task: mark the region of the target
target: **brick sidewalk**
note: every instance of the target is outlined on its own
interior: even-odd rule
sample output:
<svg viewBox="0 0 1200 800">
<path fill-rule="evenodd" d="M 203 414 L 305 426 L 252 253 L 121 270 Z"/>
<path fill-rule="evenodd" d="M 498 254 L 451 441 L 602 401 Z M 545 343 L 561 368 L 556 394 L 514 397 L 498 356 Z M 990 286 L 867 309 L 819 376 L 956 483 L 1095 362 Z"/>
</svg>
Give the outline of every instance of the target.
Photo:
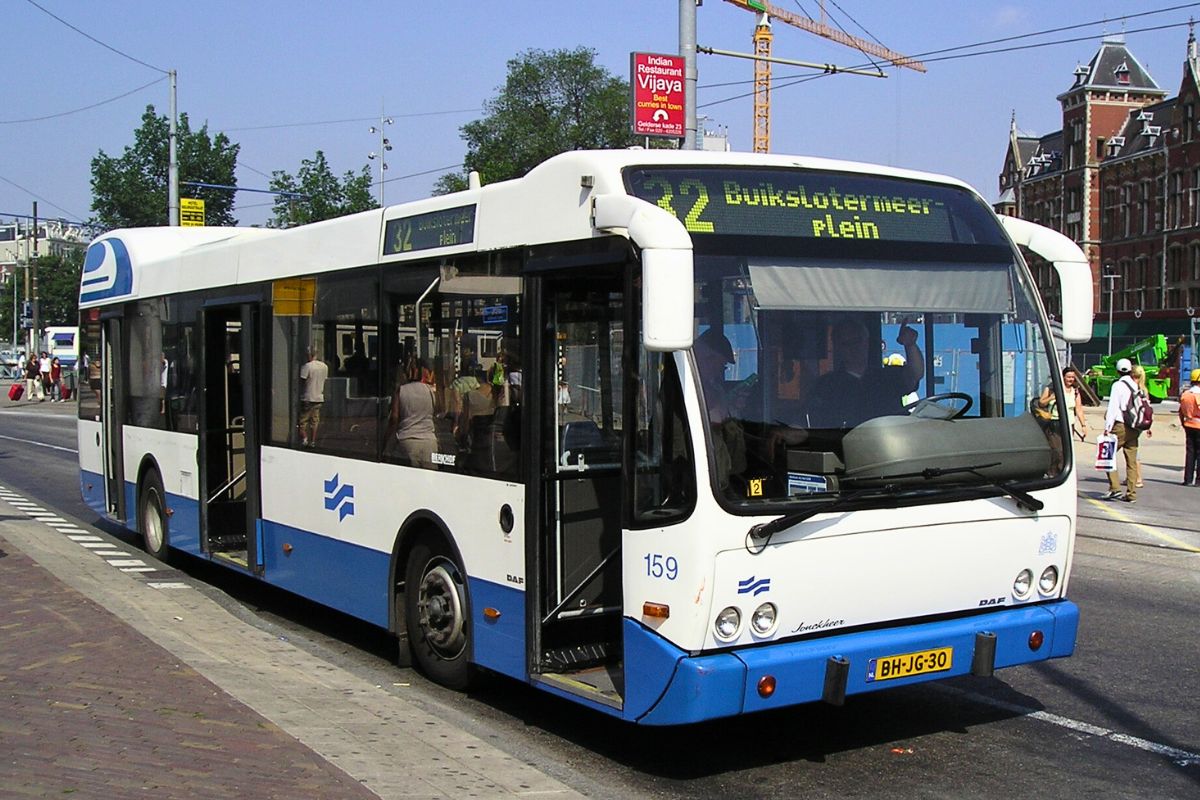
<svg viewBox="0 0 1200 800">
<path fill-rule="evenodd" d="M 158 798 L 376 798 L 373 793 L 121 621 L 63 583 L 0 536 L 0 724 L 0 793 L 7 797 L 126 798 L 141 794 Z"/>
</svg>

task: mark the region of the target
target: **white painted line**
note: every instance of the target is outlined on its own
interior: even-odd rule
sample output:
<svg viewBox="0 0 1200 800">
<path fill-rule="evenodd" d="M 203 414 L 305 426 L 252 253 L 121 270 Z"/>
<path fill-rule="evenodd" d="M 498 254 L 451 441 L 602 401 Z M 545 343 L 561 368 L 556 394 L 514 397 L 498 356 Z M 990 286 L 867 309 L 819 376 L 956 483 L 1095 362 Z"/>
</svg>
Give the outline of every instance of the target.
<svg viewBox="0 0 1200 800">
<path fill-rule="evenodd" d="M 121 568 L 122 572 L 132 573 L 143 572 L 152 572 L 159 571 L 154 567 L 125 567 Z"/>
<path fill-rule="evenodd" d="M 1195 753 L 1115 731 L 1088 723 L 969 692 L 961 692 L 971 700 L 1062 727 L 1073 731 L 1106 739 L 1172 759 L 1177 766 L 1187 766 L 1200 763 L 1200 753 Z M 954 692 L 959 690 L 942 687 Z"/>
<path fill-rule="evenodd" d="M 66 520 L 60 517 L 53 515 L 42 519 L 43 522 L 54 523 L 67 524 Z"/>
<path fill-rule="evenodd" d="M 155 582 L 147 582 L 147 585 L 153 588 L 160 589 L 183 589 L 190 588 L 186 583 L 180 582 Z"/>
<path fill-rule="evenodd" d="M 1180 549 L 1195 553 L 1200 553 L 1200 548 L 1178 539 L 1152 526 L 1137 521 L 1120 511 L 1111 504 L 1089 497 L 1083 498 L 1098 509 L 1121 522 L 1128 524 L 1160 540 Z"/>
<path fill-rule="evenodd" d="M 98 536 L 85 534 L 86 535 L 71 535 L 66 537 L 73 541 L 79 542 L 92 541 L 102 541 L 101 537 Z"/>
<path fill-rule="evenodd" d="M 125 568 L 136 567 L 144 567 L 146 566 L 144 561 L 137 559 L 113 559 L 106 562 L 115 567 Z"/>
<path fill-rule="evenodd" d="M 42 447 L 49 449 L 77 454 L 78 450 L 76 449 L 57 446 L 35 441 L 14 437 L 0 435 L 0 439 L 22 443 Z"/>
<path fill-rule="evenodd" d="M 128 555 L 127 553 L 117 550 L 108 550 L 104 551 L 98 550 L 91 551 L 96 555 L 103 558 L 124 557 Z"/>
<path fill-rule="evenodd" d="M 82 541 L 76 542 L 83 547 L 91 549 L 110 549 L 113 547 L 110 543 L 102 541 L 98 539 L 95 541 Z"/>
<path fill-rule="evenodd" d="M 59 525 L 53 524 L 49 526 L 58 531 L 64 533 L 84 533 L 83 529 L 73 525 L 67 524 Z"/>
</svg>

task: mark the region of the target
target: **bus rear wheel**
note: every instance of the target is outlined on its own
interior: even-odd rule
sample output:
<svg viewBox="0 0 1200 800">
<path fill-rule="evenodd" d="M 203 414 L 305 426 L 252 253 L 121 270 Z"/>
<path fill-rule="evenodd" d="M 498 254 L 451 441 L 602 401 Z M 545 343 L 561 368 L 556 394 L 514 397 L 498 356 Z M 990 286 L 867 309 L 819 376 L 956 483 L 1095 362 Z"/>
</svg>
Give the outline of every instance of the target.
<svg viewBox="0 0 1200 800">
<path fill-rule="evenodd" d="M 414 661 L 421 671 L 437 683 L 456 690 L 465 690 L 472 684 L 472 673 L 469 662 L 470 624 L 466 582 L 464 572 L 444 544 L 425 540 L 415 545 L 407 559 L 405 611 L 409 645 Z"/>
<path fill-rule="evenodd" d="M 169 527 L 165 507 L 165 495 L 160 477 L 156 471 L 150 471 L 143 479 L 138 495 L 138 520 L 144 548 L 151 556 L 165 563 L 169 560 Z"/>
</svg>

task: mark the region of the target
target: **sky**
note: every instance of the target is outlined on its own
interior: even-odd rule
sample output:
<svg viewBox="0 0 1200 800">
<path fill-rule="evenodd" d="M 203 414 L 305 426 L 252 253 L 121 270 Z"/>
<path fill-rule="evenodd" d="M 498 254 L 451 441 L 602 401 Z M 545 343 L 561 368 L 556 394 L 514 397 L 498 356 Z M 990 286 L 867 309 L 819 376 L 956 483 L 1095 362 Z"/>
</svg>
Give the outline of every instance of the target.
<svg viewBox="0 0 1200 800">
<path fill-rule="evenodd" d="M 320 149 L 337 175 L 370 166 L 377 182 L 379 137 L 368 129 L 391 117 L 384 200 L 389 204 L 427 197 L 438 175 L 458 168 L 467 149 L 458 129 L 483 115 L 483 106 L 503 86 L 507 62 L 524 51 L 590 48 L 607 71 L 628 80 L 630 52 L 678 53 L 679 0 L 519 0 L 416 2 L 409 0 L 213 0 L 185 3 L 151 0 L 0 0 L 5 37 L 0 52 L 0 220 L 30 212 L 36 199 L 41 216 L 85 221 L 91 217 L 90 161 L 100 152 L 116 157 L 131 143 L 147 104 L 168 112 L 167 69 L 178 73 L 178 106 L 196 130 L 203 124 L 240 144 L 238 186 L 266 190 L 273 170 L 294 173 Z M 1119 34 L 1170 97 L 1179 92 L 1190 16 L 1200 17 L 1200 2 L 1088 0 L 910 0 L 902 4 L 861 0 L 826 0 L 825 11 L 849 32 L 912 56 L 1091 22 L 1085 27 L 926 57 L 926 74 L 889 67 L 886 79 L 848 75 L 812 77 L 814 71 L 777 64 L 773 67 L 771 152 L 865 161 L 952 175 L 976 187 L 990 201 L 995 199 L 1013 112 L 1022 132 L 1039 136 L 1062 127 L 1057 96 L 1072 85 L 1074 67 L 1091 59 L 1104 34 Z M 704 128 L 726 130 L 733 150 L 752 150 L 752 61 L 702 53 L 698 58 L 697 106 Z M 703 47 L 750 53 L 756 16 L 723 0 L 705 0 L 697 10 L 697 41 Z M 779 22 L 773 24 L 775 58 L 860 67 L 866 58 L 855 50 Z M 239 191 L 234 215 L 242 225 L 262 225 L 271 217 L 271 195 Z M 782 10 L 820 17 L 819 0 L 770 0 Z M 944 56 L 1014 47 L 1028 48 L 942 61 Z M 1126 15 L 1168 8 L 1164 13 L 1121 19 Z M 1030 49 L 1030 44 L 1078 40 Z"/>
</svg>

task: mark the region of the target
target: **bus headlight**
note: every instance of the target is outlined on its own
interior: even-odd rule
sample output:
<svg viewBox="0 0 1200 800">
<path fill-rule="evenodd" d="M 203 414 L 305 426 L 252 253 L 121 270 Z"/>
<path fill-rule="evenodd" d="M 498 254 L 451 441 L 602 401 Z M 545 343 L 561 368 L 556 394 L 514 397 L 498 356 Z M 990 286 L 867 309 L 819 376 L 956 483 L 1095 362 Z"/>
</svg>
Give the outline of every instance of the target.
<svg viewBox="0 0 1200 800">
<path fill-rule="evenodd" d="M 740 629 L 741 619 L 741 613 L 739 609 L 731 606 L 724 609 L 717 615 L 714 625 L 714 633 L 717 638 L 723 641 L 729 641 L 735 638 Z"/>
<path fill-rule="evenodd" d="M 1039 580 L 1039 589 L 1042 594 L 1050 594 L 1056 589 L 1059 579 L 1059 573 L 1056 566 L 1050 565 L 1043 571 Z"/>
<path fill-rule="evenodd" d="M 772 603 L 768 602 L 759 606 L 752 615 L 750 624 L 755 634 L 762 636 L 768 635 L 775 629 L 777 621 L 777 607 Z"/>
<path fill-rule="evenodd" d="M 1020 598 L 1028 595 L 1032 587 L 1033 575 L 1032 571 L 1028 569 L 1023 569 L 1017 576 L 1013 584 L 1013 591 L 1014 595 Z"/>
</svg>

